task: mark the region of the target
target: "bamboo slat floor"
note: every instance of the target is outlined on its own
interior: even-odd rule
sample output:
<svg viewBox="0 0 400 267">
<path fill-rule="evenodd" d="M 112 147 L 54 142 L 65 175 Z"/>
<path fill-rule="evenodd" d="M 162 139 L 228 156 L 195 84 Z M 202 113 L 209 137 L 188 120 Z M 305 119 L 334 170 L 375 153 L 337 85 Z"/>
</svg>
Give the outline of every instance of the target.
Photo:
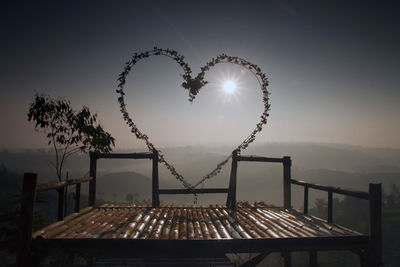
<svg viewBox="0 0 400 267">
<path fill-rule="evenodd" d="M 161 240 L 214 240 L 247 239 L 314 238 L 363 236 L 362 234 L 335 224 L 329 224 L 320 219 L 302 214 L 296 211 L 262 204 L 240 205 L 234 210 L 229 209 L 224 206 L 214 205 L 206 207 L 168 205 L 155 208 L 147 206 L 121 206 L 105 205 L 98 207 L 90 207 L 65 217 L 63 221 L 52 224 L 34 233 L 32 238 L 55 239 L 138 239 Z"/>
</svg>

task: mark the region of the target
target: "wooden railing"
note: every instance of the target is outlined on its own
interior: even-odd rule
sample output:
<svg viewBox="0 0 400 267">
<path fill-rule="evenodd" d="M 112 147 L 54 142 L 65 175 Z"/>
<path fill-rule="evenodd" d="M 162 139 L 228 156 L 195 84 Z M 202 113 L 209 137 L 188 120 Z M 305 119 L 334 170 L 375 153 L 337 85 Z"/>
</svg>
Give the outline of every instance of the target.
<svg viewBox="0 0 400 267">
<path fill-rule="evenodd" d="M 328 223 L 333 223 L 333 193 L 338 194 L 364 199 L 369 201 L 370 225 L 370 235 L 371 243 L 370 253 L 375 257 L 377 262 L 381 262 L 382 258 L 382 224 L 381 220 L 382 214 L 382 193 L 381 184 L 369 184 L 369 192 L 358 191 L 354 190 L 348 190 L 337 187 L 327 186 L 291 179 L 290 183 L 305 187 L 304 188 L 304 204 L 303 213 L 308 215 L 308 200 L 309 188 L 317 190 L 326 191 L 328 194 L 328 217 L 327 219 Z"/>
<path fill-rule="evenodd" d="M 156 207 L 160 206 L 159 194 L 214 194 L 227 193 L 227 199 L 226 203 L 227 207 L 234 208 L 236 203 L 237 166 L 239 161 L 264 162 L 280 163 L 283 164 L 283 181 L 284 208 L 290 208 L 291 202 L 291 192 L 290 188 L 291 172 L 291 159 L 287 156 L 281 158 L 277 158 L 254 156 L 249 156 L 237 155 L 236 150 L 232 154 L 232 164 L 229 184 L 229 188 L 215 188 L 193 189 L 159 189 L 158 162 L 158 153 L 155 149 L 152 154 L 148 152 L 140 153 L 90 153 L 90 176 L 94 178 L 90 181 L 89 190 L 89 205 L 94 207 L 96 199 L 96 187 L 97 165 L 97 160 L 102 158 L 111 159 L 152 159 L 152 206 Z"/>
<path fill-rule="evenodd" d="M 291 178 L 291 159 L 288 155 L 281 158 L 276 158 L 248 155 L 250 156 L 237 155 L 236 150 L 232 154 L 232 164 L 230 178 L 229 186 L 229 190 L 226 205 L 229 207 L 234 207 L 236 202 L 236 193 L 237 175 L 238 161 L 257 162 L 283 163 L 283 188 L 284 208 L 291 208 L 291 182 L 290 184 Z"/>
<path fill-rule="evenodd" d="M 160 202 L 159 195 L 166 194 L 206 194 L 210 193 L 214 194 L 221 193 L 229 193 L 231 189 L 225 188 L 213 188 L 191 189 L 159 189 L 158 162 L 158 154 L 157 150 L 154 150 L 153 153 L 146 152 L 142 153 L 90 153 L 90 175 L 94 179 L 90 181 L 89 190 L 89 205 L 94 206 L 96 199 L 96 187 L 97 165 L 97 160 L 102 158 L 111 159 L 152 159 L 152 207 L 160 207 Z"/>
<path fill-rule="evenodd" d="M 64 215 L 65 198 L 67 191 L 68 186 L 75 185 L 75 204 L 74 211 L 79 213 L 80 207 L 81 184 L 92 180 L 94 178 L 90 176 L 86 177 L 68 180 L 59 182 L 52 182 L 44 184 L 38 184 L 35 192 L 42 192 L 54 190 L 58 191 L 58 208 L 57 217 L 58 221 L 63 220 L 65 213 Z"/>
<path fill-rule="evenodd" d="M 304 188 L 304 206 L 303 210 L 304 214 L 308 214 L 308 198 L 309 188 L 328 192 L 328 222 L 332 222 L 333 198 L 333 193 L 345 195 L 368 200 L 370 199 L 370 193 L 361 191 L 352 190 L 348 190 L 337 187 L 327 186 L 317 184 L 309 183 L 304 181 L 291 179 L 291 183 L 294 184 L 305 187 Z"/>
<path fill-rule="evenodd" d="M 20 231 L 19 244 L 17 254 L 17 266 L 33 266 L 29 256 L 32 237 L 32 233 L 34 212 L 34 206 L 37 193 L 53 190 L 58 190 L 58 214 L 57 218 L 60 222 L 64 217 L 64 196 L 67 186 L 74 185 L 76 186 L 75 211 L 79 213 L 81 184 L 92 180 L 92 177 L 86 177 L 59 182 L 54 182 L 43 184 L 37 184 L 37 173 L 25 173 L 23 180 L 20 217 Z"/>
<path fill-rule="evenodd" d="M 140 153 L 90 153 L 90 176 L 94 178 L 90 181 L 89 190 L 89 205 L 94 207 L 96 200 L 96 187 L 97 165 L 97 160 L 102 158 L 111 159 L 152 159 L 152 207 L 159 207 L 160 203 L 159 194 L 214 194 L 227 193 L 227 199 L 226 203 L 227 207 L 234 208 L 236 203 L 237 166 L 239 161 L 266 162 L 279 163 L 283 163 L 283 172 L 284 188 L 283 192 L 284 198 L 284 208 L 290 208 L 291 198 L 290 188 L 291 172 L 291 161 L 290 157 L 275 158 L 255 156 L 247 156 L 237 155 L 236 151 L 233 152 L 232 157 L 232 164 L 229 184 L 229 188 L 215 188 L 193 189 L 159 189 L 158 162 L 158 153 L 155 149 L 152 154 L 148 152 Z"/>
<path fill-rule="evenodd" d="M 152 206 L 159 206 L 160 204 L 159 197 L 157 193 L 159 188 L 158 177 L 158 153 L 155 149 L 152 153 L 147 152 L 139 153 L 102 153 L 90 152 L 90 176 L 94 178 L 90 181 L 89 188 L 89 206 L 95 206 L 96 198 L 96 188 L 97 166 L 97 160 L 100 159 L 152 159 Z"/>
<path fill-rule="evenodd" d="M 291 179 L 291 158 L 287 156 L 279 158 L 237 155 L 236 151 L 233 152 L 229 188 L 184 189 L 159 189 L 158 164 L 158 155 L 156 150 L 152 153 L 142 153 L 116 154 L 90 153 L 90 176 L 61 182 L 57 182 L 37 185 L 37 175 L 32 173 L 25 173 L 23 184 L 23 201 L 21 205 L 21 232 L 20 245 L 18 255 L 24 255 L 21 259 L 29 254 L 29 248 L 31 240 L 33 219 L 34 201 L 37 192 L 42 192 L 52 190 L 58 190 L 58 220 L 62 220 L 64 216 L 64 211 L 63 213 L 65 190 L 67 186 L 76 185 L 75 212 L 79 211 L 81 184 L 85 182 L 89 182 L 89 206 L 95 206 L 96 198 L 96 188 L 97 160 L 102 158 L 113 159 L 117 158 L 122 159 L 152 159 L 152 203 L 153 207 L 160 207 L 159 194 L 183 194 L 224 193 L 228 193 L 226 205 L 230 208 L 235 208 L 236 202 L 236 189 L 238 161 L 282 163 L 283 167 L 283 196 L 284 208 L 291 209 L 291 184 L 299 185 L 304 187 L 304 213 L 308 215 L 308 200 L 309 188 L 328 192 L 328 223 L 332 223 L 333 219 L 333 194 L 341 194 L 359 198 L 369 200 L 370 216 L 370 245 L 369 252 L 376 262 L 381 262 L 382 256 L 382 231 L 381 218 L 382 214 L 381 205 L 381 184 L 369 184 L 369 192 L 341 189 L 341 188 L 310 183 L 303 181 Z M 25 267 L 24 262 L 20 261 L 16 265 Z"/>
<path fill-rule="evenodd" d="M 239 156 L 234 152 L 232 156 L 232 165 L 229 192 L 227 202 L 227 206 L 233 206 L 236 201 L 236 187 L 237 165 L 238 161 L 262 162 L 283 163 L 283 188 L 284 208 L 291 209 L 291 184 L 299 185 L 304 187 L 304 206 L 303 210 L 304 214 L 308 214 L 308 200 L 309 188 L 325 191 L 328 193 L 328 223 L 333 223 L 333 194 L 340 194 L 354 197 L 364 199 L 369 201 L 370 221 L 370 246 L 369 253 L 372 258 L 373 256 L 375 262 L 382 262 L 382 224 L 381 220 L 382 216 L 382 193 L 381 184 L 369 184 L 369 192 L 342 189 L 338 187 L 326 186 L 293 179 L 291 179 L 291 158 L 286 156 L 282 158 L 274 158 L 255 156 Z"/>
<path fill-rule="evenodd" d="M 29 192 L 35 191 L 35 195 L 37 193 L 54 190 L 58 192 L 58 203 L 57 220 L 59 221 L 63 220 L 64 217 L 65 197 L 67 193 L 67 187 L 75 185 L 75 204 L 74 211 L 79 213 L 80 207 L 81 184 L 90 181 L 94 178 L 89 176 L 87 177 L 72 179 L 68 180 L 59 182 L 51 182 L 44 184 L 35 184 L 35 188 L 28 188 Z M 25 184 L 25 178 L 24 181 Z"/>
</svg>

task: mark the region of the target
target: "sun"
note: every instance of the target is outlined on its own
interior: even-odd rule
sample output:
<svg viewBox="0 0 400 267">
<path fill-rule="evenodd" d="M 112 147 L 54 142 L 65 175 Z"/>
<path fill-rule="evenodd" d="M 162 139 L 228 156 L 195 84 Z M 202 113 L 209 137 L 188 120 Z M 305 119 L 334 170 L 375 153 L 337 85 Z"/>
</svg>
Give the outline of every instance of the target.
<svg viewBox="0 0 400 267">
<path fill-rule="evenodd" d="M 232 94 L 236 89 L 236 85 L 233 81 L 229 80 L 228 80 L 224 82 L 223 88 L 225 92 L 225 93 L 230 94 Z"/>
</svg>

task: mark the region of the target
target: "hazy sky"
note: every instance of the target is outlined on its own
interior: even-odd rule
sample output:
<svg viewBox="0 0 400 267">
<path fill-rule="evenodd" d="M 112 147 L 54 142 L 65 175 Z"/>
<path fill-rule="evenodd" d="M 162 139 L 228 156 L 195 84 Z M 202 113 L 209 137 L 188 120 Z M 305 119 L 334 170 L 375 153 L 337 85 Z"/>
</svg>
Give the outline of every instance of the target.
<svg viewBox="0 0 400 267">
<path fill-rule="evenodd" d="M 1 2 L 0 96 L 1 148 L 45 147 L 46 143 L 42 135 L 34 131 L 33 123 L 27 123 L 26 114 L 35 92 L 68 98 L 76 108 L 86 105 L 97 112 L 104 127 L 116 137 L 118 149 L 141 146 L 124 124 L 117 101 L 116 80 L 124 65 L 133 53 L 150 49 L 154 46 L 174 49 L 183 54 L 195 74 L 212 57 L 222 52 L 242 57 L 260 66 L 270 79 L 271 105 L 270 119 L 267 126 L 258 138 L 256 143 L 275 142 L 326 142 L 373 146 L 400 147 L 400 91 L 398 78 L 400 73 L 400 28 L 399 9 L 395 1 L 274 1 L 62 1 Z M 238 67 L 225 65 L 207 73 L 206 78 L 211 83 L 203 88 L 193 104 L 189 104 L 187 91 L 180 87 L 182 70 L 168 58 L 155 57 L 140 62 L 130 74 L 126 87 L 128 110 L 140 128 L 159 146 L 210 144 L 237 145 L 253 129 L 262 111 L 261 91 L 252 75 Z M 229 97 L 222 90 L 223 80 L 236 80 L 238 89 Z"/>
</svg>

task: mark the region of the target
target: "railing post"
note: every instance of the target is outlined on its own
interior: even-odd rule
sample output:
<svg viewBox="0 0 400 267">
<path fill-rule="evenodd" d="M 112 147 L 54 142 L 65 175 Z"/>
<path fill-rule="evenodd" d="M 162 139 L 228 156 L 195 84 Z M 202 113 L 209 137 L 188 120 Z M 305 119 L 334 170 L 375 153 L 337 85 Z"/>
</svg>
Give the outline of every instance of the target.
<svg viewBox="0 0 400 267">
<path fill-rule="evenodd" d="M 309 188 L 308 186 L 304 186 L 304 208 L 303 212 L 304 214 L 308 214 L 308 196 Z"/>
<path fill-rule="evenodd" d="M 312 267 L 318 267 L 318 252 L 316 250 L 312 250 L 310 251 L 309 252 L 309 266 Z"/>
<path fill-rule="evenodd" d="M 63 220 L 64 216 L 64 200 L 65 186 L 64 186 L 57 189 L 58 193 L 58 211 L 57 220 L 59 221 Z"/>
<path fill-rule="evenodd" d="M 292 265 L 292 256 L 290 251 L 286 252 L 284 252 L 283 251 L 282 256 L 284 260 L 284 267 L 291 267 Z"/>
<path fill-rule="evenodd" d="M 328 191 L 328 223 L 332 223 L 333 221 L 333 193 L 332 191 Z"/>
<path fill-rule="evenodd" d="M 285 156 L 284 158 L 283 156 L 283 184 L 284 204 L 284 208 L 289 209 L 291 208 L 291 159 L 289 156 Z"/>
<path fill-rule="evenodd" d="M 96 181 L 97 163 L 97 157 L 95 153 L 91 152 L 90 153 L 90 176 L 94 178 L 89 182 L 89 206 L 95 206 L 96 198 Z"/>
<path fill-rule="evenodd" d="M 81 187 L 81 183 L 77 183 L 76 185 L 75 200 L 75 212 L 79 212 L 80 210 L 80 197 Z"/>
<path fill-rule="evenodd" d="M 37 178 L 37 174 L 33 173 L 24 173 L 22 193 L 21 209 L 20 224 L 20 232 L 18 248 L 17 255 L 16 266 L 18 267 L 33 266 L 32 260 L 30 256 L 30 247 L 32 239 L 32 233 L 34 210 L 34 205 L 36 194 Z"/>
<path fill-rule="evenodd" d="M 232 208 L 234 208 L 236 204 L 236 197 L 237 169 L 237 150 L 234 150 L 232 153 L 232 162 L 230 178 L 229 186 L 229 190 L 227 198 L 226 206 Z"/>
<path fill-rule="evenodd" d="M 371 266 L 379 266 L 382 262 L 382 199 L 381 184 L 369 184 L 370 202 L 370 252 Z"/>
<path fill-rule="evenodd" d="M 158 152 L 155 148 L 153 151 L 152 166 L 152 206 L 154 207 L 158 207 L 160 206 L 159 193 L 159 185 L 158 166 Z"/>
</svg>

